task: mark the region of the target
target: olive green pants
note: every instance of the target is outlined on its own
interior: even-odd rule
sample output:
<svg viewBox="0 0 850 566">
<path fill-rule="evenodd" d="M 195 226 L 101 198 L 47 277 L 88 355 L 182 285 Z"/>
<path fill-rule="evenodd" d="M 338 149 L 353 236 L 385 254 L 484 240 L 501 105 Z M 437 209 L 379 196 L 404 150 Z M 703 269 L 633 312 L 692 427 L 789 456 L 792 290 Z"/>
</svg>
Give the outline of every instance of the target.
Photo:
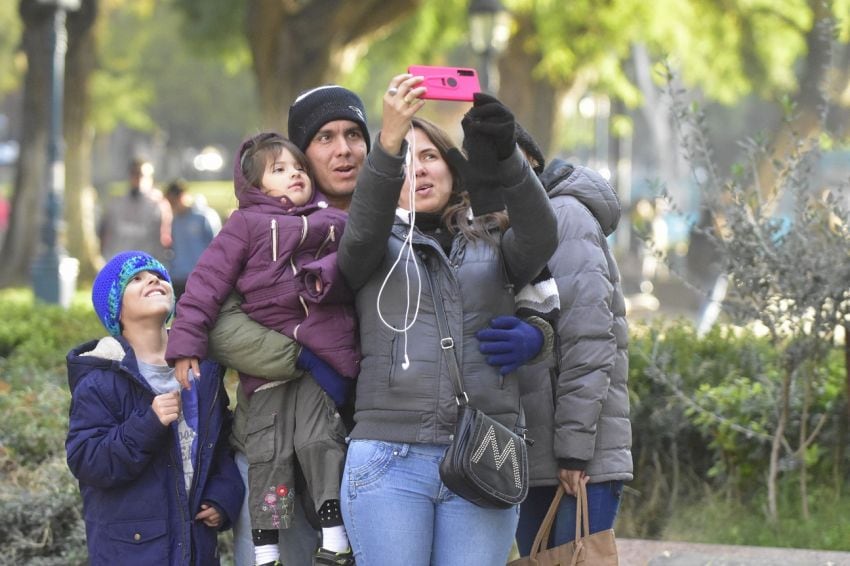
<svg viewBox="0 0 850 566">
<path fill-rule="evenodd" d="M 245 453 L 248 463 L 248 498 L 252 529 L 286 529 L 292 524 L 295 506 L 295 465 L 301 468 L 307 488 L 317 511 L 326 500 L 339 499 L 339 491 L 346 450 L 344 425 L 333 401 L 308 374 L 302 378 L 281 383 L 265 389 L 256 390 L 248 400 L 239 386 L 237 393 L 237 404 L 233 435 L 233 444 Z"/>
</svg>

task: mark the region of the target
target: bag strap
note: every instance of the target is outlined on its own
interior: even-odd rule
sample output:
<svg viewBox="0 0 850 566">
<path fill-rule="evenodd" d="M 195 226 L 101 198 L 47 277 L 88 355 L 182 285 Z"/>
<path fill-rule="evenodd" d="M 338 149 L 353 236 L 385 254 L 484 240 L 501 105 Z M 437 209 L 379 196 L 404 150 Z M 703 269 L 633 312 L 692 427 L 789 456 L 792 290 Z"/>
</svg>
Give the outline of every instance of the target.
<svg viewBox="0 0 850 566">
<path fill-rule="evenodd" d="M 461 373 L 457 359 L 453 339 L 450 334 L 448 327 L 448 320 L 443 306 L 442 295 L 438 288 L 434 284 L 431 272 L 427 267 L 425 270 L 430 289 L 431 289 L 440 338 L 440 346 L 446 359 L 450 376 L 454 390 L 456 402 L 459 406 L 468 404 L 469 400 L 468 396 L 465 391 Z"/>
<path fill-rule="evenodd" d="M 582 538 L 590 535 L 589 524 L 588 496 L 585 482 L 580 482 L 580 487 L 578 495 L 576 525 L 577 532 L 575 541 L 579 541 L 579 519 L 581 519 L 581 525 L 584 531 Z M 581 508 L 581 516 L 578 515 L 579 503 Z"/>
<path fill-rule="evenodd" d="M 563 485 L 559 483 L 553 500 L 543 520 L 532 545 L 529 557 L 534 565 L 538 554 L 547 550 L 550 534 L 562 499 L 565 493 Z M 577 496 L 575 521 L 576 525 L 575 538 L 575 549 L 572 564 L 576 563 L 584 544 L 584 538 L 590 535 L 589 526 L 588 499 L 585 482 L 581 482 Z M 582 528 L 585 534 L 582 535 Z"/>
<path fill-rule="evenodd" d="M 589 526 L 588 499 L 586 488 L 586 484 L 580 481 L 580 486 L 576 496 L 576 515 L 575 520 L 576 526 L 574 542 L 574 549 L 571 564 L 570 566 L 575 566 L 581 558 L 583 560 L 585 538 L 590 535 Z M 583 527 L 584 535 L 580 534 Z"/>
<path fill-rule="evenodd" d="M 554 523 L 562 498 L 565 493 L 563 486 L 559 483 L 551 504 L 539 528 L 531 548 L 530 557 L 534 562 L 538 553 L 545 551 L 548 547 L 548 543 L 552 527 Z"/>
</svg>

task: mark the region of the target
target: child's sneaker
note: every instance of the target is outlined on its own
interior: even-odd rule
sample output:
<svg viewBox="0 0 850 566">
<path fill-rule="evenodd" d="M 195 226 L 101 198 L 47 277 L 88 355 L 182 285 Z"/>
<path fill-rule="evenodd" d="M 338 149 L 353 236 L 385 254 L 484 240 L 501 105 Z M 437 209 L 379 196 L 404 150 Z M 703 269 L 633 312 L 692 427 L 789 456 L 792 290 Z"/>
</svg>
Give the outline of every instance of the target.
<svg viewBox="0 0 850 566">
<path fill-rule="evenodd" d="M 313 562 L 313 566 L 355 566 L 355 562 L 353 553 L 350 549 L 345 552 L 334 552 L 321 547 L 314 553 Z"/>
</svg>

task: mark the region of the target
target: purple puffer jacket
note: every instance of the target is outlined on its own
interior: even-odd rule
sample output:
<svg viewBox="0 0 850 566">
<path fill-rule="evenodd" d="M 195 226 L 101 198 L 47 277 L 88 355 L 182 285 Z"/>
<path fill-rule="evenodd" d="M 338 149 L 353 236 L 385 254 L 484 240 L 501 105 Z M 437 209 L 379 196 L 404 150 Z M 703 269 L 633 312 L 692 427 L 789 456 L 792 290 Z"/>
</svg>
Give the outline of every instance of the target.
<svg viewBox="0 0 850 566">
<path fill-rule="evenodd" d="M 313 198 L 303 206 L 285 206 L 279 199 L 265 195 L 259 188 L 249 185 L 241 171 L 240 160 L 249 143 L 244 142 L 234 163 L 234 186 L 239 205 L 203 254 L 188 279 L 186 289 L 177 306 L 177 315 L 170 331 L 166 359 L 171 363 L 180 358 L 192 357 L 202 359 L 206 357 L 208 333 L 215 323 L 222 304 L 234 288 L 244 297 L 242 308 L 256 322 L 282 333 L 308 348 L 345 377 L 355 378 L 359 371 L 359 356 L 353 298 L 337 267 L 337 250 L 347 217 L 346 213 L 330 207 L 314 187 Z M 277 236 L 277 258 L 273 258 L 272 235 L 275 221 Z"/>
</svg>

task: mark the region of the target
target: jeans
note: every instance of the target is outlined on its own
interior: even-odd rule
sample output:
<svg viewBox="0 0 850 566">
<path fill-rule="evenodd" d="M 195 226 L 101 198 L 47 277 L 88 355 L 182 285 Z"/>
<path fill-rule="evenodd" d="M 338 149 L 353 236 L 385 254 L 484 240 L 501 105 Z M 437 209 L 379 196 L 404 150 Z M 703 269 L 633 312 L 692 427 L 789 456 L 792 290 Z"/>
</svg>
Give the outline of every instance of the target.
<svg viewBox="0 0 850 566">
<path fill-rule="evenodd" d="M 429 566 L 489 566 L 506 563 L 518 521 L 518 506 L 505 509 L 487 509 L 479 507 L 456 495 L 443 485 L 439 475 L 439 463 L 448 446 L 442 445 L 396 443 L 367 440 L 354 440 L 349 445 L 341 489 L 342 514 L 357 563 L 372 566 Z"/>
<path fill-rule="evenodd" d="M 288 566 L 312 566 L 312 557 L 318 545 L 318 533 L 307 522 L 300 498 L 295 497 L 295 518 L 292 526 L 279 532 L 279 544 L 281 555 L 281 562 Z M 234 558 L 235 566 L 254 566 L 254 548 L 251 536 L 251 526 L 248 499 L 248 493 L 246 488 L 245 499 L 238 518 L 233 524 L 234 548 Z M 235 460 L 245 485 L 248 486 L 248 464 L 244 453 L 237 451 L 235 455 Z"/>
<path fill-rule="evenodd" d="M 530 487 L 528 497 L 521 505 L 520 517 L 516 535 L 519 551 L 522 556 L 528 556 L 537 533 L 556 492 L 556 486 Z M 587 483 L 589 524 L 590 534 L 612 528 L 618 512 L 623 485 L 623 481 L 607 481 L 609 482 Z M 576 498 L 565 494 L 560 504 L 550 538 L 549 548 L 575 540 L 575 528 Z"/>
</svg>

